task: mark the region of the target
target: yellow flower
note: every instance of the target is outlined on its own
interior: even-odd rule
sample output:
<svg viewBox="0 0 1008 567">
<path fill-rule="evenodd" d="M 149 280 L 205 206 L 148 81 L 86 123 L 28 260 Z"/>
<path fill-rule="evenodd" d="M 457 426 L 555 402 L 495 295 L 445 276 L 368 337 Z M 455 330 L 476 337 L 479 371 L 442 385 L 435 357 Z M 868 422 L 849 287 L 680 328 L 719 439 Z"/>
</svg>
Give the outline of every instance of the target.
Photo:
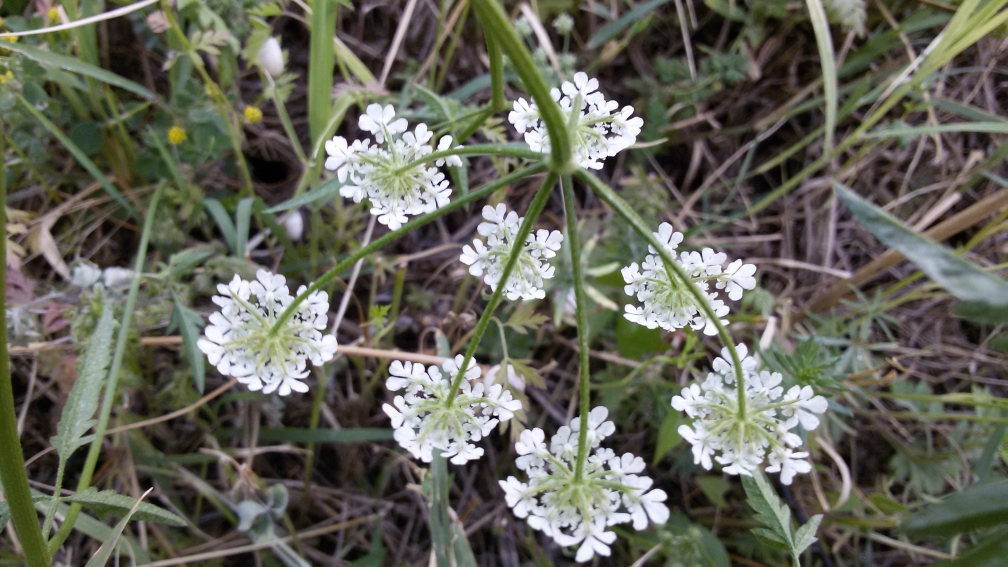
<svg viewBox="0 0 1008 567">
<path fill-rule="evenodd" d="M 56 22 L 59 18 L 59 10 L 54 6 L 47 11 L 47 20 L 50 22 Z"/>
<path fill-rule="evenodd" d="M 185 130 L 181 127 L 176 125 L 171 127 L 168 132 L 168 140 L 170 144 L 175 145 L 179 145 L 187 139 L 187 135 Z"/>
<path fill-rule="evenodd" d="M 13 79 L 13 74 L 9 69 L 6 73 L 2 74 L 0 74 L 0 85 L 4 84 L 9 80 Z"/>
<path fill-rule="evenodd" d="M 263 117 L 263 113 L 258 107 L 252 106 L 246 106 L 244 110 L 244 116 L 247 121 L 251 124 L 255 124 L 261 121 Z"/>
<path fill-rule="evenodd" d="M 3 39 L 12 44 L 17 42 L 19 38 L 16 36 L 8 36 L 3 38 Z"/>
</svg>

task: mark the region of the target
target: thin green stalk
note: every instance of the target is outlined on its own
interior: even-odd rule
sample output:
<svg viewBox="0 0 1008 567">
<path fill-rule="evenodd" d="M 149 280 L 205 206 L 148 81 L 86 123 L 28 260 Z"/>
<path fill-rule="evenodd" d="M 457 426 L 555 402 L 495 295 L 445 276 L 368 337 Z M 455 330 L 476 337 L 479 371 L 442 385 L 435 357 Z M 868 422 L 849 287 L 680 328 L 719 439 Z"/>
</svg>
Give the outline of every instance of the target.
<svg viewBox="0 0 1008 567">
<path fill-rule="evenodd" d="M 526 89 L 536 103 L 549 135 L 551 151 L 551 170 L 560 173 L 572 173 L 576 167 L 572 159 L 572 143 L 560 108 L 550 95 L 550 90 L 534 62 L 529 52 L 513 27 L 505 11 L 497 0 L 475 0 L 474 7 L 482 24 L 485 35 L 494 35 L 494 41 L 509 58 Z"/>
<path fill-rule="evenodd" d="M 273 79 L 267 73 L 262 73 L 269 82 L 273 102 L 284 129 L 298 158 L 307 170 L 308 161 L 301 143 L 297 136 L 290 118 L 286 109 L 285 105 L 278 95 Z"/>
<path fill-rule="evenodd" d="M 502 272 L 501 278 L 473 332 L 462 363 L 450 389 L 449 397 L 446 402 L 449 406 L 453 403 L 465 374 L 479 344 L 488 327 L 494 312 L 501 302 L 507 282 L 517 264 L 519 256 L 522 252 L 527 238 L 531 232 L 534 224 L 544 209 L 549 197 L 550 193 L 558 178 L 557 173 L 550 171 L 547 175 L 530 204 L 523 221 L 514 237 L 513 244 Z"/>
<path fill-rule="evenodd" d="M 483 144 L 463 146 L 457 146 L 453 148 L 433 152 L 417 160 L 408 163 L 396 169 L 394 173 L 402 173 L 421 163 L 429 163 L 439 159 L 452 156 L 495 155 L 512 156 L 532 160 L 541 160 L 544 155 L 530 149 L 526 144 L 520 143 L 512 144 Z"/>
<path fill-rule="evenodd" d="M 451 542 L 451 523 L 449 511 L 450 488 L 446 457 L 441 456 L 440 451 L 436 451 L 431 466 L 431 495 L 429 507 L 429 518 L 432 535 L 432 545 L 436 561 L 437 567 L 451 567 L 453 558 Z"/>
<path fill-rule="evenodd" d="M 709 320 L 713 322 L 724 345 L 728 348 L 737 380 L 737 392 L 741 418 L 745 418 L 745 396 L 744 391 L 745 381 L 740 360 L 736 351 L 736 346 L 730 335 L 710 305 L 706 296 L 697 286 L 692 284 L 690 279 L 680 264 L 674 260 L 667 250 L 656 238 L 649 227 L 630 206 L 609 187 L 593 174 L 584 170 L 580 170 L 575 174 L 591 188 L 596 195 L 605 202 L 656 250 L 673 280 L 682 282 L 693 297 L 700 309 Z"/>
<path fill-rule="evenodd" d="M 122 318 L 118 330 L 118 334 L 97 424 L 95 428 L 95 436 L 90 446 L 77 488 L 77 492 L 81 492 L 89 487 L 95 470 L 115 399 L 123 357 L 124 356 L 146 257 L 147 249 L 158 205 L 167 183 L 163 180 L 157 187 L 151 199 L 143 229 L 134 266 L 134 274 L 124 307 Z M 82 507 L 73 502 L 62 525 L 49 543 L 49 553 L 55 553 L 70 534 Z"/>
<path fill-rule="evenodd" d="M 346 269 L 350 268 L 354 263 L 411 232 L 476 200 L 488 196 L 498 189 L 523 178 L 543 172 L 547 167 L 543 164 L 535 164 L 514 172 L 453 201 L 444 207 L 418 217 L 410 221 L 397 230 L 387 233 L 338 263 L 327 271 L 308 287 L 305 292 L 297 296 L 278 318 L 271 331 L 276 331 L 293 316 L 301 302 L 312 293 L 321 289 Z"/>
<path fill-rule="evenodd" d="M 310 136 L 312 140 L 318 139 L 329 120 L 332 102 L 333 77 L 335 62 L 335 48 L 334 41 L 336 18 L 336 3 L 330 0 L 315 0 L 312 4 L 309 69 L 308 80 L 308 113 Z"/>
<path fill-rule="evenodd" d="M 204 83 L 207 92 L 214 101 L 228 127 L 234 156 L 245 185 L 244 190 L 247 196 L 255 196 L 250 171 L 242 151 L 242 138 L 236 114 L 219 86 L 210 76 L 206 70 L 202 60 L 198 53 L 194 52 L 188 39 L 182 31 L 167 0 L 162 0 L 161 4 L 162 12 L 165 16 L 171 32 L 191 61 Z"/>
<path fill-rule="evenodd" d="M 34 509 L 26 472 L 23 453 L 17 430 L 17 421 L 8 354 L 6 325 L 0 325 L 0 456 L 0 479 L 16 532 L 21 541 L 28 567 L 47 567 L 50 563 L 50 556 L 45 545 L 45 541 L 39 526 L 38 516 Z M 0 172 L 0 202 L 5 202 L 7 169 L 4 148 L 4 123 L 0 116 L 0 159 L 5 163 Z M 0 207 L 0 257 L 6 257 L 6 207 Z M 5 287 L 0 286 L 0 317 L 6 314 L 6 298 Z M 0 262 L 0 281 L 6 281 L 6 262 Z"/>
<path fill-rule="evenodd" d="M 589 448 L 587 446 L 588 418 L 590 410 L 589 333 L 587 311 L 587 301 L 584 278 L 584 267 L 581 261 L 581 246 L 572 176 L 568 174 L 562 177 L 563 200 L 566 219 L 568 244 L 570 252 L 576 305 L 576 316 L 579 352 L 579 370 L 580 387 L 579 391 L 580 421 L 577 461 L 574 479 L 575 484 L 581 480 L 584 466 Z"/>
<path fill-rule="evenodd" d="M 500 111 L 506 109 L 507 105 L 504 89 L 505 88 L 503 54 L 500 47 L 492 34 L 487 33 L 485 36 L 489 61 L 489 71 L 491 82 L 492 97 L 490 107 L 496 111 Z"/>
</svg>

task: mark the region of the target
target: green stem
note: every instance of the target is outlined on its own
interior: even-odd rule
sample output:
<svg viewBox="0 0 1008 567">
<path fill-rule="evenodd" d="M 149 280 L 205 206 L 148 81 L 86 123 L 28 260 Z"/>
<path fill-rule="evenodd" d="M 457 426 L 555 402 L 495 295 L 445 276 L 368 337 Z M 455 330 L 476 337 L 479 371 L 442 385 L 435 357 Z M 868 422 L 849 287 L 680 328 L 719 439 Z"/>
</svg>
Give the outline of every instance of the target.
<svg viewBox="0 0 1008 567">
<path fill-rule="evenodd" d="M 50 555 L 46 549 L 44 537 L 39 527 L 38 516 L 34 509 L 26 472 L 22 447 L 19 439 L 8 353 L 6 323 L 0 326 L 0 456 L 0 479 L 16 532 L 21 541 L 28 567 L 47 567 L 50 563 Z M 5 202 L 7 168 L 4 149 L 4 123 L 0 116 L 0 159 L 5 163 L 0 172 L 0 201 Z M 6 207 L 0 207 L 0 257 L 6 257 Z M 6 316 L 6 288 L 0 285 L 0 315 Z M 0 281 L 6 281 L 6 262 L 0 262 Z"/>
<path fill-rule="evenodd" d="M 451 522 L 448 510 L 449 506 L 450 489 L 446 458 L 436 451 L 431 466 L 432 479 L 431 477 L 431 501 L 429 505 L 429 519 L 431 523 L 432 539 L 432 546 L 438 567 L 448 567 L 452 566 L 451 527 Z"/>
<path fill-rule="evenodd" d="M 537 164 L 518 170 L 483 187 L 453 201 L 444 207 L 418 217 L 410 221 L 397 230 L 388 233 L 360 249 L 331 268 L 310 285 L 305 292 L 297 296 L 278 318 L 270 332 L 275 332 L 291 318 L 300 304 L 312 293 L 321 289 L 341 273 L 350 267 L 358 260 L 378 250 L 414 230 L 467 205 L 476 200 L 488 196 L 498 189 L 521 179 L 542 172 L 547 168 L 544 164 Z"/>
<path fill-rule="evenodd" d="M 560 108 L 550 95 L 550 90 L 534 62 L 529 52 L 516 32 L 503 8 L 497 0 L 476 0 L 474 5 L 486 35 L 494 35 L 494 41 L 509 58 L 526 89 L 538 107 L 542 119 L 546 125 L 550 141 L 551 153 L 551 170 L 561 173 L 572 173 L 576 167 L 572 160 L 572 146 L 570 136 Z"/>
<path fill-rule="evenodd" d="M 697 305 L 707 318 L 713 322 L 724 345 L 728 348 L 736 375 L 740 417 L 745 418 L 745 400 L 744 389 L 745 381 L 735 344 L 727 330 L 711 307 L 703 291 L 693 284 L 681 265 L 673 259 L 666 249 L 656 238 L 649 227 L 630 206 L 609 187 L 593 174 L 584 170 L 579 170 L 576 174 L 581 180 L 591 187 L 597 196 L 605 202 L 651 245 L 662 259 L 670 277 L 675 281 L 681 281 L 696 301 Z"/>
<path fill-rule="evenodd" d="M 167 0 L 162 0 L 161 6 L 172 33 L 192 62 L 204 83 L 206 89 L 227 124 L 232 144 L 232 150 L 245 185 L 244 189 L 248 196 L 254 196 L 254 189 L 249 169 L 242 150 L 242 138 L 237 123 L 237 117 L 230 104 L 219 87 L 206 70 L 200 55 L 194 51 L 188 39 L 180 28 Z"/>
<path fill-rule="evenodd" d="M 293 125 L 283 102 L 278 95 L 275 83 L 268 73 L 262 72 L 262 74 L 268 81 L 270 88 L 273 102 L 286 134 L 291 141 L 292 146 L 298 158 L 307 170 L 308 167 L 308 161 L 301 143 L 294 129 Z"/>
<path fill-rule="evenodd" d="M 551 171 L 547 175 L 530 204 L 523 221 L 514 237 L 512 248 L 504 267 L 501 278 L 474 330 L 458 373 L 453 382 L 446 403 L 450 405 L 456 397 L 463 379 L 477 348 L 491 321 L 494 311 L 502 301 L 506 284 L 518 262 L 518 258 L 523 252 L 526 240 L 531 231 L 534 224 L 544 209 L 549 197 L 550 193 L 558 178 L 557 174 Z"/>
<path fill-rule="evenodd" d="M 572 175 L 563 175 L 562 182 L 563 198 L 568 236 L 568 246 L 570 251 L 576 304 L 576 316 L 579 352 L 580 382 L 579 398 L 580 412 L 580 425 L 577 460 L 574 479 L 575 484 L 582 479 L 584 464 L 590 448 L 587 446 L 588 419 L 590 408 L 590 388 L 589 333 L 587 313 L 587 301 L 584 278 L 584 268 L 581 262 L 581 246 L 576 211 L 576 205 Z"/>
<path fill-rule="evenodd" d="M 500 47 L 492 34 L 485 34 L 489 63 L 489 71 L 491 82 L 492 97 L 490 107 L 495 111 L 501 111 L 507 108 L 507 102 L 505 98 L 505 89 L 503 54 Z"/>
<path fill-rule="evenodd" d="M 127 344 L 146 257 L 147 249 L 158 205 L 167 182 L 162 181 L 157 187 L 151 199 L 143 229 L 134 266 L 134 274 L 124 307 L 114 352 L 93 441 L 90 446 L 77 488 L 77 493 L 87 489 L 90 485 L 99 456 L 115 399 L 121 367 Z M 82 507 L 75 502 L 70 508 L 64 521 L 55 535 L 49 542 L 49 553 L 55 553 L 70 534 Z"/>
</svg>

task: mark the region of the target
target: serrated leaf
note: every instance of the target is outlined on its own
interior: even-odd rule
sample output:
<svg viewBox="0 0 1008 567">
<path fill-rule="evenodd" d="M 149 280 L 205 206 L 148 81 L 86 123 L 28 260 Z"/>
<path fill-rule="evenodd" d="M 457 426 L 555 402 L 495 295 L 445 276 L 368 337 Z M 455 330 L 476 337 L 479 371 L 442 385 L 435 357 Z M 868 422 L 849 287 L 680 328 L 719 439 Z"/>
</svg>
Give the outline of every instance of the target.
<svg viewBox="0 0 1008 567">
<path fill-rule="evenodd" d="M 519 306 L 511 315 L 505 325 L 521 335 L 527 334 L 527 329 L 539 327 L 549 319 L 543 315 L 535 314 L 535 304 L 522 302 Z"/>
<path fill-rule="evenodd" d="M 23 43 L 12 43 L 3 45 L 6 49 L 48 66 L 83 75 L 107 84 L 121 88 L 148 100 L 153 100 L 157 98 L 153 93 L 139 84 L 96 66 L 85 62 L 77 58 L 35 48 Z"/>
<path fill-rule="evenodd" d="M 93 417 L 98 407 L 98 402 L 106 377 L 111 357 L 111 345 L 114 332 L 113 307 L 106 301 L 101 315 L 87 346 L 81 370 L 70 392 L 57 427 L 57 433 L 50 441 L 56 449 L 63 464 L 76 449 L 84 444 L 84 437 L 95 423 Z"/>
<path fill-rule="evenodd" d="M 818 540 L 815 535 L 823 518 L 822 514 L 812 516 L 805 524 L 798 528 L 795 534 L 795 552 L 799 554 Z"/>
<path fill-rule="evenodd" d="M 412 85 L 417 91 L 420 96 L 427 104 L 434 113 L 438 122 L 446 122 L 450 120 L 454 117 L 454 113 L 448 102 L 436 93 L 418 84 Z"/>
<path fill-rule="evenodd" d="M 177 327 L 180 331 L 183 341 L 183 350 L 191 369 L 196 388 L 202 395 L 205 387 L 205 363 L 203 354 L 197 344 L 201 336 L 200 330 L 205 324 L 204 320 L 198 313 L 182 304 L 179 297 L 172 291 L 174 308 L 169 326 L 170 329 Z"/>
<path fill-rule="evenodd" d="M 98 491 L 95 487 L 90 487 L 84 491 L 62 499 L 63 501 L 80 504 L 100 517 L 108 515 L 124 518 L 128 518 L 132 514 L 135 520 L 142 521 L 156 522 L 178 527 L 183 527 L 187 524 L 176 515 L 155 505 L 139 501 L 131 497 L 119 494 L 112 490 Z"/>
<path fill-rule="evenodd" d="M 751 531 L 758 539 L 766 545 L 774 549 L 785 551 L 790 551 L 790 547 L 788 543 L 782 540 L 779 535 L 767 528 L 753 528 Z"/>
<path fill-rule="evenodd" d="M 748 502 L 755 512 L 755 519 L 764 525 L 767 529 L 757 528 L 752 530 L 756 535 L 773 541 L 777 541 L 784 545 L 786 550 L 794 549 L 794 543 L 790 520 L 790 510 L 782 503 L 764 475 L 757 470 L 752 476 L 741 476 L 742 483 L 747 495 Z"/>
<path fill-rule="evenodd" d="M 124 516 L 116 525 L 113 530 L 109 539 L 105 541 L 95 554 L 87 563 L 85 567 L 103 567 L 111 557 L 115 550 L 123 531 L 133 515 L 137 513 L 142 503 L 141 501 L 152 489 L 149 489 L 139 500 L 135 500 Z M 93 490 L 92 486 L 89 490 Z"/>
<path fill-rule="evenodd" d="M 848 188 L 835 182 L 833 187 L 839 197 L 859 221 L 883 243 L 899 252 L 948 292 L 962 302 L 957 311 L 960 315 L 981 323 L 999 324 L 1008 321 L 1008 282 L 989 273 L 958 255 L 953 250 L 934 241 L 907 226 L 884 210 L 864 200 Z"/>
<path fill-rule="evenodd" d="M 900 526 L 901 531 L 914 536 L 950 536 L 995 526 L 1008 522 L 1008 480 L 971 486 L 936 503 L 928 505 L 907 517 Z"/>
<path fill-rule="evenodd" d="M 216 252 L 212 245 L 202 244 L 193 247 L 187 248 L 172 255 L 169 260 L 168 265 L 168 272 L 170 276 L 176 277 L 186 274 Z"/>
</svg>

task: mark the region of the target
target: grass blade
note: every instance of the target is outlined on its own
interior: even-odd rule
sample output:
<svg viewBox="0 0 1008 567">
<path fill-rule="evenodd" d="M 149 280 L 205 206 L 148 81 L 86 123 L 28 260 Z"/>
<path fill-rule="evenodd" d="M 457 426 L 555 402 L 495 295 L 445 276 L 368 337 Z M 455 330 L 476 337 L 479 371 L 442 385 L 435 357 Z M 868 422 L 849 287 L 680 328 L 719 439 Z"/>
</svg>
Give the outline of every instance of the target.
<svg viewBox="0 0 1008 567">
<path fill-rule="evenodd" d="M 204 207 L 208 214 L 214 219 L 226 242 L 234 255 L 239 256 L 237 231 L 234 223 L 227 211 L 217 199 L 208 198 L 203 201 Z"/>
<path fill-rule="evenodd" d="M 833 44 L 825 9 L 821 0 L 806 0 L 815 36 L 821 64 L 825 97 L 825 131 L 824 154 L 828 154 L 832 151 L 837 119 L 838 95 L 837 74 Z"/>
<path fill-rule="evenodd" d="M 118 87 L 151 101 L 158 101 L 157 96 L 139 84 L 76 58 L 66 56 L 49 51 L 45 51 L 20 43 L 5 44 L 5 48 L 44 65 L 86 76 L 106 84 Z"/>
<path fill-rule="evenodd" d="M 236 212 L 236 222 L 235 229 L 236 241 L 235 254 L 240 257 L 245 257 L 248 253 L 247 249 L 253 203 L 255 199 L 252 197 L 247 197 L 239 201 Z"/>
<path fill-rule="evenodd" d="M 320 201 L 333 199 L 339 195 L 339 191 L 344 184 L 337 179 L 333 178 L 320 185 L 311 191 L 295 197 L 268 209 L 264 212 L 271 213 L 277 213 L 282 212 Z"/>
<path fill-rule="evenodd" d="M 586 45 L 587 49 L 595 49 L 601 46 L 618 35 L 624 30 L 645 17 L 652 12 L 670 0 L 651 0 L 651 1 L 637 5 L 615 21 L 608 24 L 600 29 L 591 37 Z"/>
<path fill-rule="evenodd" d="M 310 44 L 310 58 L 308 80 L 308 117 L 311 139 L 315 141 L 319 136 L 322 128 L 327 124 L 331 105 L 335 59 L 334 45 L 336 8 L 332 0 L 316 0 L 313 4 Z"/>
<path fill-rule="evenodd" d="M 172 526 L 181 527 L 187 526 L 185 522 L 173 513 L 156 506 L 110 490 L 97 491 L 93 486 L 84 491 L 63 499 L 68 502 L 78 503 L 92 511 L 100 517 L 108 515 L 126 517 L 130 514 L 138 521 L 156 522 Z"/>
<path fill-rule="evenodd" d="M 153 490 L 153 488 L 149 488 L 140 499 L 136 500 L 133 506 L 129 511 L 127 515 L 120 520 L 113 529 L 110 538 L 106 540 L 95 554 L 87 563 L 85 567 L 103 567 L 111 557 L 113 553 L 125 527 L 140 505 L 143 498 Z"/>
</svg>

